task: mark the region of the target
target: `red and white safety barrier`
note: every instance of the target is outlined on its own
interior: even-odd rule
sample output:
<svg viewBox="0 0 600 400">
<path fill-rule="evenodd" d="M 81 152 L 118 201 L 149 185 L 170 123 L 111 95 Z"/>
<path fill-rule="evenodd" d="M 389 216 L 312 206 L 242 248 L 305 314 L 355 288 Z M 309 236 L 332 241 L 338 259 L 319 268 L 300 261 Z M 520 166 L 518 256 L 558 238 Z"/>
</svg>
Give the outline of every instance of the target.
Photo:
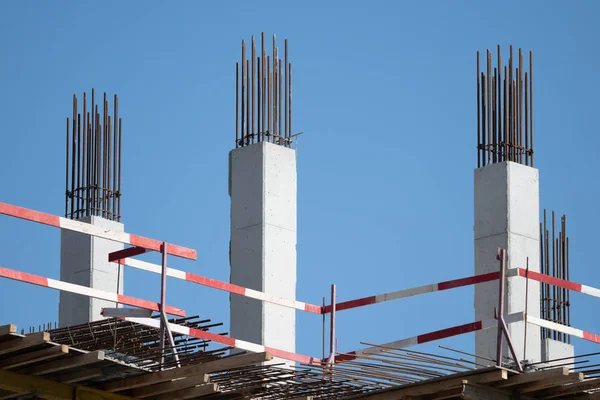
<svg viewBox="0 0 600 400">
<path fill-rule="evenodd" d="M 99 227 L 86 223 L 65 218 L 12 205 L 0 202 L 0 214 L 11 216 L 22 219 L 47 225 L 78 232 L 143 248 L 155 251 L 161 251 L 162 245 L 161 241 L 123 232 L 118 232 L 108 229 Z M 171 255 L 193 260 L 196 260 L 196 250 L 183 247 L 171 244 L 167 244 L 167 253 Z"/>
<path fill-rule="evenodd" d="M 340 362 L 352 360 L 357 358 L 362 354 L 366 355 L 381 352 L 382 347 L 396 349 L 400 349 L 438 340 L 463 334 L 497 327 L 498 323 L 497 319 L 489 319 L 456 326 L 396 341 L 383 344 L 378 347 L 371 347 L 335 356 L 336 362 Z M 505 319 L 506 324 L 524 320 L 524 313 L 521 312 L 508 315 Z"/>
<path fill-rule="evenodd" d="M 255 290 L 213 279 L 171 268 L 167 268 L 167 276 L 168 276 L 220 290 L 232 293 L 278 305 L 299 310 L 317 314 L 322 314 L 322 306 L 307 303 L 274 296 Z M 120 259 L 120 263 L 135 268 L 159 274 L 161 274 L 162 266 L 131 258 Z"/>
<path fill-rule="evenodd" d="M 36 285 L 86 296 L 150 310 L 155 311 L 160 311 L 159 303 L 96 289 L 52 279 L 6 268 L 0 266 L 0 277 L 6 278 Z M 165 306 L 165 312 L 172 315 L 185 317 L 185 311 L 181 309 L 169 306 Z"/>
<path fill-rule="evenodd" d="M 526 318 L 527 322 L 535 325 L 555 331 L 581 338 L 582 339 L 596 343 L 600 343 L 600 335 L 595 334 L 578 329 L 553 322 L 536 317 L 528 315 Z"/>
<path fill-rule="evenodd" d="M 527 277 L 530 279 L 560 287 L 578 292 L 592 296 L 600 298 L 600 289 L 585 285 L 557 278 L 547 275 L 532 271 L 528 271 L 522 268 L 518 268 L 518 272 L 519 276 L 523 277 Z"/>
<path fill-rule="evenodd" d="M 340 311 L 374 304 L 423 294 L 435 292 L 492 281 L 499 279 L 499 271 L 490 273 L 452 280 L 427 285 L 373 296 L 342 302 L 336 304 L 336 311 Z M 331 305 L 324 306 L 324 313 L 331 313 Z"/>
<path fill-rule="evenodd" d="M 321 364 L 320 359 L 294 353 L 257 344 L 204 331 L 199 329 L 191 328 L 171 323 L 169 323 L 169 328 L 171 332 L 177 333 L 222 344 L 230 347 L 253 352 L 268 352 L 274 357 L 305 364 Z M 124 320 L 159 329 L 160 327 L 160 321 L 156 319 L 146 318 L 120 318 Z"/>
</svg>

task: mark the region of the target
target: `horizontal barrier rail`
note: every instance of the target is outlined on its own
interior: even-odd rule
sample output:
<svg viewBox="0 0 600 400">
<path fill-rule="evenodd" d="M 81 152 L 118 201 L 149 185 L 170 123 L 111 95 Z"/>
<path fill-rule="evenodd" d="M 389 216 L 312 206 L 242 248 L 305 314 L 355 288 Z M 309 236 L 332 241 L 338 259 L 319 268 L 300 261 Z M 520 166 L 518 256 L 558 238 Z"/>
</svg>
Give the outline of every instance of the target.
<svg viewBox="0 0 600 400">
<path fill-rule="evenodd" d="M 193 328 L 185 327 L 177 324 L 169 323 L 169 328 L 171 332 L 177 333 L 222 344 L 230 347 L 253 352 L 267 352 L 271 353 L 273 357 L 279 358 L 298 363 L 319 365 L 321 361 L 320 359 L 294 353 L 241 340 Z M 156 328 L 160 328 L 160 323 L 158 320 L 149 318 L 121 318 L 121 319 L 149 327 Z"/>
<path fill-rule="evenodd" d="M 160 252 L 162 247 L 163 242 L 161 241 L 123 232 L 119 232 L 112 230 L 95 226 L 91 224 L 61 217 L 4 203 L 0 202 L 0 214 L 15 217 L 29 221 L 82 233 L 146 249 Z M 197 255 L 196 250 L 172 244 L 167 244 L 167 253 L 176 256 L 187 259 L 196 260 Z"/>
<path fill-rule="evenodd" d="M 167 276 L 228 292 L 286 307 L 317 314 L 322 314 L 322 306 L 307 303 L 274 296 L 255 290 L 213 279 L 171 268 L 167 268 Z M 161 274 L 162 266 L 143 261 L 130 258 L 123 259 L 114 261 L 130 267 L 158 274 Z"/>
<path fill-rule="evenodd" d="M 518 276 L 524 277 L 541 282 L 549 284 L 567 289 L 578 292 L 595 297 L 600 298 L 600 289 L 585 285 L 557 278 L 529 270 L 518 268 Z"/>
<path fill-rule="evenodd" d="M 595 334 L 578 329 L 553 322 L 528 315 L 526 318 L 527 322 L 535 325 L 555 331 L 574 336 L 592 342 L 596 343 L 600 343 L 600 335 Z"/>
<path fill-rule="evenodd" d="M 499 279 L 499 272 L 492 272 L 490 273 L 436 283 L 408 289 L 372 296 L 341 302 L 336 304 L 336 311 L 340 311 L 374 304 L 413 296 L 467 286 L 485 282 L 493 281 Z M 331 305 L 324 306 L 324 313 L 331 313 Z"/>
<path fill-rule="evenodd" d="M 32 274 L 1 267 L 0 268 L 0 277 L 28 283 L 57 290 L 64 291 L 81 295 L 146 309 L 154 311 L 160 311 L 160 307 L 159 303 L 96 289 L 52 279 Z M 186 315 L 184 310 L 166 305 L 165 312 L 172 315 L 185 317 Z"/>
<path fill-rule="evenodd" d="M 371 354 L 381 351 L 381 347 L 400 349 L 438 340 L 468 333 L 497 327 L 498 323 L 498 319 L 489 319 L 456 326 L 440 330 L 427 333 L 412 337 L 391 342 L 380 345 L 380 347 L 371 347 L 364 349 L 342 354 L 335 357 L 336 362 L 341 362 L 353 360 L 364 354 Z M 522 321 L 524 318 L 524 313 L 516 313 L 508 315 L 505 319 L 507 323 Z"/>
</svg>

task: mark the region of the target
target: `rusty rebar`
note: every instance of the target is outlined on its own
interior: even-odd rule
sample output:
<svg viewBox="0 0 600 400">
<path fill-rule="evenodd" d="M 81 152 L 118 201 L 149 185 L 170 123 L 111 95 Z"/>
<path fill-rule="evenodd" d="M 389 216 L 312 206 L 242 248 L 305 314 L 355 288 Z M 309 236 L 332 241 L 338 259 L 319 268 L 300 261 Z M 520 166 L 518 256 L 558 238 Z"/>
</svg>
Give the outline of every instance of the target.
<svg viewBox="0 0 600 400">
<path fill-rule="evenodd" d="M 547 218 L 547 211 L 544 209 L 543 220 L 540 224 L 540 264 L 542 273 L 558 279 L 569 280 L 570 276 L 569 267 L 569 239 L 567 235 L 566 215 L 562 216 L 560 222 L 560 230 L 557 235 L 556 228 L 555 214 L 553 211 L 551 217 L 551 228 L 548 227 Z M 541 298 L 540 307 L 542 319 L 548 320 L 563 325 L 570 326 L 570 291 L 564 288 L 559 288 L 553 285 L 546 283 L 541 283 Z M 554 331 L 546 328 L 541 329 L 542 338 L 550 338 L 566 343 L 570 343 L 570 336 L 563 333 Z"/>
<path fill-rule="evenodd" d="M 78 105 L 77 96 L 73 94 L 73 116 L 67 119 L 66 145 L 65 210 L 65 217 L 73 219 L 80 219 L 90 216 L 98 216 L 117 221 L 120 221 L 120 209 L 122 122 L 118 115 L 118 96 L 114 96 L 113 116 L 109 115 L 109 103 L 104 93 L 103 113 L 102 118 L 98 106 L 95 102 L 95 90 L 92 88 L 92 112 L 87 111 L 87 93 L 83 93 L 83 109 L 78 113 Z"/>
<path fill-rule="evenodd" d="M 523 50 L 518 48 L 518 60 L 513 60 L 513 49 L 511 45 L 507 64 L 503 68 L 500 45 L 497 49 L 497 66 L 493 66 L 492 53 L 488 48 L 486 52 L 486 63 L 482 72 L 481 65 L 481 53 L 477 51 L 477 164 L 479 168 L 494 163 L 509 161 L 533 166 L 533 124 L 532 83 L 532 55 L 530 51 L 530 63 L 528 72 L 524 70 Z"/>
<path fill-rule="evenodd" d="M 265 47 L 265 36 L 263 31 L 261 35 L 261 52 L 257 55 L 256 42 L 254 35 L 251 40 L 250 58 L 246 59 L 246 42 L 242 40 L 241 72 L 238 62 L 236 65 L 236 148 L 242 147 L 263 141 L 267 141 L 286 147 L 291 147 L 293 136 L 291 121 L 292 117 L 291 92 L 292 82 L 288 51 L 288 40 L 285 39 L 284 58 L 280 59 L 275 35 L 273 35 L 271 54 L 267 54 Z"/>
</svg>

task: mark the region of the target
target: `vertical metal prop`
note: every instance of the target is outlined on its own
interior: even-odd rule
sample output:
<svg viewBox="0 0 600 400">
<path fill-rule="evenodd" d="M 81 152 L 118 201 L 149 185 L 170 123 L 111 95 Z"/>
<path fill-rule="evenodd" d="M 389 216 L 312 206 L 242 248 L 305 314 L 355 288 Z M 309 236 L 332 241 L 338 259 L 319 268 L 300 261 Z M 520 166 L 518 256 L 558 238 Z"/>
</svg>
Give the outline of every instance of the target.
<svg viewBox="0 0 600 400">
<path fill-rule="evenodd" d="M 561 216 L 560 231 L 556 235 L 555 213 L 552 211 L 552 232 L 550 233 L 547 222 L 547 211 L 544 210 L 543 220 L 540 224 L 540 256 L 542 273 L 552 276 L 559 279 L 569 280 L 570 276 L 569 267 L 569 239 L 567 235 L 566 215 Z M 556 287 L 546 283 L 541 283 L 541 301 L 540 303 L 541 315 L 543 319 L 565 325 L 570 326 L 570 291 L 566 289 Z M 549 338 L 567 343 L 570 343 L 570 336 L 563 333 L 550 330 L 545 328 L 541 328 L 542 339 Z"/>
<path fill-rule="evenodd" d="M 166 340 L 168 339 L 177 367 L 181 367 L 177 351 L 172 333 L 170 330 L 166 313 L 163 306 L 166 305 L 166 288 L 167 266 L 167 243 L 163 241 L 161 249 L 162 257 L 161 282 L 160 316 L 160 329 L 161 369 L 165 362 L 166 348 Z"/>
<path fill-rule="evenodd" d="M 113 117 L 109 115 L 109 103 L 104 92 L 103 117 L 100 117 L 98 106 L 95 102 L 95 90 L 92 88 L 92 110 L 88 113 L 87 106 L 87 94 L 83 93 L 83 110 L 78 113 L 77 96 L 73 94 L 73 116 L 67 119 L 66 144 L 65 218 L 80 219 L 87 216 L 99 216 L 116 221 L 120 221 L 122 140 L 122 121 L 118 115 L 118 96 L 114 95 Z"/>
<path fill-rule="evenodd" d="M 480 51 L 477 52 L 477 160 L 478 169 L 488 164 L 509 161 L 515 162 L 534 167 L 533 108 L 532 72 L 533 66 L 533 57 L 530 51 L 529 73 L 524 71 L 523 60 L 523 50 L 519 49 L 516 69 L 514 68 L 513 49 L 510 45 L 510 54 L 507 67 L 502 68 L 501 49 L 498 45 L 497 67 L 493 67 L 492 52 L 487 50 L 486 57 L 487 63 L 482 73 L 480 66 Z"/>
<path fill-rule="evenodd" d="M 498 307 L 496 311 L 496 317 L 498 321 L 497 346 L 497 354 L 496 363 L 498 367 L 502 367 L 502 349 L 503 337 L 505 337 L 510 351 L 514 361 L 516 369 L 520 372 L 524 371 L 519 361 L 509 333 L 504 317 L 504 299 L 506 275 L 506 249 L 498 248 L 497 259 L 500 263 L 499 292 Z"/>
<path fill-rule="evenodd" d="M 331 290 L 331 302 L 330 325 L 330 353 L 328 361 L 329 364 L 335 364 L 335 345 L 336 323 L 336 285 L 332 283 Z"/>
<path fill-rule="evenodd" d="M 236 148 L 242 147 L 263 141 L 267 141 L 287 147 L 292 147 L 293 136 L 292 125 L 292 69 L 288 57 L 288 40 L 285 38 L 284 59 L 280 59 L 275 34 L 273 38 L 271 55 L 267 55 L 265 47 L 265 36 L 263 31 L 261 35 L 261 53 L 257 55 L 255 39 L 252 35 L 250 59 L 246 59 L 246 42 L 242 40 L 242 51 L 241 70 L 236 62 Z"/>
</svg>

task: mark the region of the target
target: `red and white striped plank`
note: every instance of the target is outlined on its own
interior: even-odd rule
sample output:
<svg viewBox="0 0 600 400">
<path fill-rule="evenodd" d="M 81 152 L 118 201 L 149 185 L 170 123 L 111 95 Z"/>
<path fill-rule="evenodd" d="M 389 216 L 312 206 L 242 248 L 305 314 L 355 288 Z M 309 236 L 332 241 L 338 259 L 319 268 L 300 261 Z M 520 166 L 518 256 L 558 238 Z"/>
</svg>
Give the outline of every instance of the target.
<svg viewBox="0 0 600 400">
<path fill-rule="evenodd" d="M 461 287 L 497 280 L 499 279 L 499 272 L 490 273 L 452 280 L 427 285 L 368 297 L 336 303 L 336 311 L 340 311 L 374 304 L 404 298 Z M 324 306 L 324 313 L 331 313 L 331 305 Z"/>
<path fill-rule="evenodd" d="M 127 305 L 146 309 L 154 311 L 160 311 L 159 303 L 101 290 L 65 282 L 2 267 L 0 267 L 0 277 L 14 280 L 67 292 L 79 294 L 85 296 L 114 302 Z M 185 317 L 186 315 L 184 310 L 166 305 L 165 312 L 172 315 Z"/>
<path fill-rule="evenodd" d="M 596 343 L 600 343 L 600 335 L 595 334 L 578 329 L 553 322 L 536 317 L 528 315 L 526 318 L 527 322 L 541 327 L 556 331 L 573 336 L 578 337 L 582 339 Z"/>
<path fill-rule="evenodd" d="M 162 245 L 161 241 L 123 232 L 119 232 L 95 226 L 91 224 L 73 220 L 41 212 L 20 207 L 0 202 L 0 214 L 11 216 L 29 221 L 74 231 L 114 241 L 155 251 L 161 251 Z M 169 254 L 187 259 L 196 260 L 196 250 L 172 244 L 167 244 L 167 253 Z"/>
<path fill-rule="evenodd" d="M 477 331 L 489 329 L 497 326 L 498 322 L 496 319 L 487 319 L 489 320 L 478 321 L 462 325 L 452 327 L 420 335 L 383 344 L 380 346 L 395 349 L 400 349 L 455 336 Z M 353 360 L 358 358 L 362 355 L 371 354 L 382 351 L 381 347 L 370 347 L 368 348 L 355 351 L 335 356 L 337 362 L 341 362 Z M 524 313 L 509 314 L 505 319 L 506 323 L 518 322 L 524 320 Z"/>
<path fill-rule="evenodd" d="M 600 298 L 600 289 L 585 285 L 557 278 L 547 275 L 532 271 L 527 272 L 527 270 L 519 267 L 518 272 L 519 276 L 523 277 L 527 277 L 530 279 L 560 287 L 578 292 L 592 296 Z"/>
<path fill-rule="evenodd" d="M 307 303 L 274 296 L 255 290 L 213 279 L 171 268 L 167 268 L 167 276 L 195 283 L 201 285 L 255 299 L 286 307 L 317 314 L 322 314 L 322 306 Z M 160 265 L 130 258 L 118 260 L 122 263 L 127 266 L 159 274 L 163 273 Z"/>
<path fill-rule="evenodd" d="M 193 328 L 182 326 L 177 324 L 169 323 L 169 329 L 173 332 L 193 337 L 218 343 L 234 348 L 254 352 L 269 352 L 274 357 L 294 362 L 306 364 L 321 364 L 320 359 L 294 353 L 237 339 Z M 160 328 L 160 320 L 149 318 L 122 318 L 120 319 L 155 328 Z"/>
</svg>

